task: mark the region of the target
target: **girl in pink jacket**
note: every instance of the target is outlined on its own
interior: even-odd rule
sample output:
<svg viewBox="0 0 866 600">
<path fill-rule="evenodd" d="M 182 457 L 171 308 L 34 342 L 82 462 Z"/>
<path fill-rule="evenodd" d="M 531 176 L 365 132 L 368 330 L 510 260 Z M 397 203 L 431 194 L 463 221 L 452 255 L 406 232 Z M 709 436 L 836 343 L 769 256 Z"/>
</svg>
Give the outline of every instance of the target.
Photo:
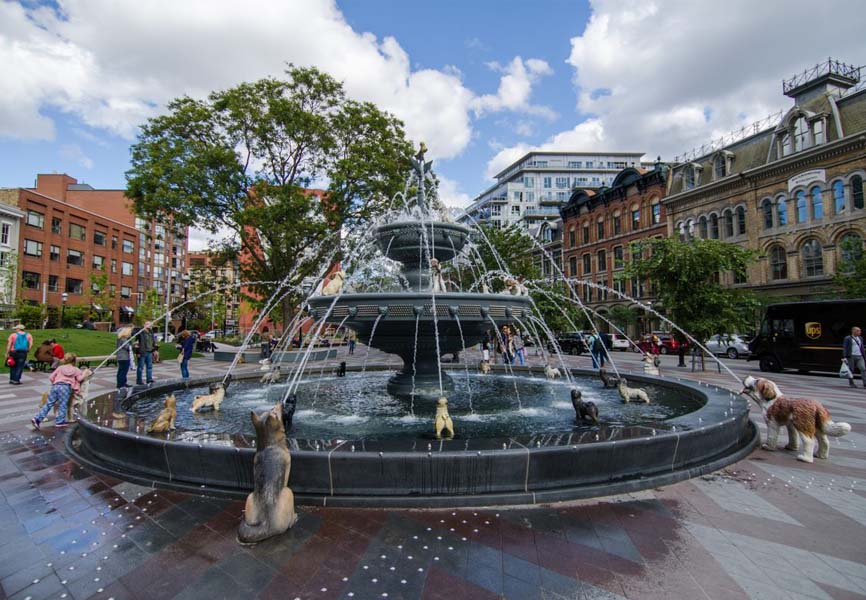
<svg viewBox="0 0 866 600">
<path fill-rule="evenodd" d="M 52 386 L 46 403 L 35 417 L 31 419 L 32 425 L 38 430 L 41 423 L 52 408 L 59 403 L 55 424 L 55 428 L 64 428 L 68 426 L 66 419 L 69 401 L 73 393 L 80 389 L 81 382 L 93 373 L 88 369 L 81 370 L 76 367 L 77 355 L 68 352 L 64 357 L 61 365 L 50 374 L 49 379 Z"/>
</svg>

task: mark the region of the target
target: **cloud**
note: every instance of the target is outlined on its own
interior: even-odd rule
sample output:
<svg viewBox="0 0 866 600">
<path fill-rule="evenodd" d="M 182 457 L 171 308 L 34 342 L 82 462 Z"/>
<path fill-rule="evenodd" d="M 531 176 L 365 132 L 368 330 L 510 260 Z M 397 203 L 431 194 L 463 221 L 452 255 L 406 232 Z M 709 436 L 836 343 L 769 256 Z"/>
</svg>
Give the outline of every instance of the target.
<svg viewBox="0 0 866 600">
<path fill-rule="evenodd" d="M 816 18 L 812 5 L 781 0 L 733 0 L 723 3 L 693 2 L 689 0 L 591 0 L 592 14 L 582 33 L 573 37 L 567 62 L 572 68 L 576 96 L 575 111 L 584 122 L 547 140 L 538 148 L 580 151 L 616 150 L 645 152 L 652 158 L 659 154 L 667 160 L 792 105 L 781 93 L 781 79 L 795 75 L 829 56 L 860 65 L 866 55 L 862 18 Z M 862 13 L 862 4 L 854 0 L 830 0 L 820 6 L 822 15 L 853 15 Z M 488 163 L 488 174 L 497 172 L 508 157 L 519 158 L 528 148 L 524 143 L 500 150 Z"/>
<path fill-rule="evenodd" d="M 74 161 L 81 166 L 87 169 L 92 169 L 94 165 L 93 160 L 86 155 L 79 145 L 75 144 L 63 144 L 59 151 L 60 156 L 66 159 Z"/>
<path fill-rule="evenodd" d="M 231 238 L 233 235 L 231 231 L 226 229 L 220 230 L 213 234 L 208 231 L 192 227 L 189 230 L 189 235 L 188 239 L 189 245 L 189 251 L 196 252 L 206 250 L 211 246 L 211 242 L 217 242 Z"/>
<path fill-rule="evenodd" d="M 530 58 L 525 61 L 518 55 L 507 65 L 503 66 L 495 62 L 488 63 L 488 67 L 503 74 L 496 94 L 488 94 L 474 98 L 471 105 L 477 115 L 506 110 L 522 112 L 539 116 L 552 120 L 558 116 L 550 107 L 531 105 L 530 100 L 533 85 L 542 77 L 554 73 L 547 62 L 539 59 Z"/>
<path fill-rule="evenodd" d="M 439 180 L 438 195 L 441 202 L 446 206 L 450 208 L 464 208 L 470 204 L 472 198 L 466 193 L 460 191 L 457 182 L 441 175 L 437 175 Z"/>
</svg>

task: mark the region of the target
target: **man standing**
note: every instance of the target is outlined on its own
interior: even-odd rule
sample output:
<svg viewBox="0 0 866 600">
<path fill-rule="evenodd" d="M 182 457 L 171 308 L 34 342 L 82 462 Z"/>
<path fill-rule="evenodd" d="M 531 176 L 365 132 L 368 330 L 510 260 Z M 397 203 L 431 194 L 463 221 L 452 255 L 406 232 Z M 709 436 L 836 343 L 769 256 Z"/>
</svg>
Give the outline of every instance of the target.
<svg viewBox="0 0 866 600">
<path fill-rule="evenodd" d="M 26 363 L 28 353 L 32 346 L 33 342 L 31 334 L 27 333 L 24 325 L 20 323 L 14 327 L 15 331 L 9 336 L 7 343 L 7 355 L 15 362 L 10 368 L 10 384 L 17 385 L 21 384 L 20 379 Z"/>
<path fill-rule="evenodd" d="M 142 376 L 144 371 L 146 371 L 146 383 L 149 384 L 153 383 L 153 376 L 152 372 L 153 364 L 153 354 L 155 347 L 155 341 L 152 329 L 152 323 L 148 320 L 144 325 L 138 336 L 138 355 L 136 375 L 136 385 L 143 385 Z"/>
<path fill-rule="evenodd" d="M 858 370 L 863 381 L 864 388 L 866 388 L 866 375 L 864 375 L 864 369 L 866 369 L 866 362 L 863 361 L 865 356 L 863 342 L 861 335 L 861 328 L 854 326 L 851 330 L 851 334 L 843 339 L 843 361 L 849 366 L 849 386 L 856 387 L 854 381 L 854 369 Z"/>
</svg>

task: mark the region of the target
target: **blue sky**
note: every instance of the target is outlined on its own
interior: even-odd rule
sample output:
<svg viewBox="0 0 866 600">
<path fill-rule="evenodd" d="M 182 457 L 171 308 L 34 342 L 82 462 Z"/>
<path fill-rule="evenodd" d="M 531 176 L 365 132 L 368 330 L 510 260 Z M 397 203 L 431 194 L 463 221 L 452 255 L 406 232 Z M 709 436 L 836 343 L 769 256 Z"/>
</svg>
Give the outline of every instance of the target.
<svg viewBox="0 0 866 600">
<path fill-rule="evenodd" d="M 464 205 L 491 183 L 490 176 L 530 149 L 588 151 L 640 151 L 667 159 L 791 105 L 780 93 L 780 80 L 831 56 L 859 65 L 866 63 L 862 19 L 835 17 L 863 13 L 857 0 L 826 0 L 820 8 L 826 18 L 815 18 L 815 6 L 782 0 L 711 2 L 687 0 L 541 0 L 534 2 L 471 0 L 420 3 L 378 0 L 247 0 L 242 10 L 228 0 L 156 0 L 118 3 L 112 0 L 62 0 L 52 5 L 0 1 L 0 150 L 0 187 L 32 186 L 37 172 L 64 172 L 100 188 L 122 188 L 137 125 L 164 110 L 165 102 L 184 94 L 203 98 L 209 91 L 280 73 L 286 62 L 316 66 L 343 81 L 349 96 L 374 102 L 402 118 L 413 141 L 426 141 L 442 183 L 441 194 L 450 205 Z M 196 232 L 191 245 L 202 246 L 206 238 Z"/>
</svg>

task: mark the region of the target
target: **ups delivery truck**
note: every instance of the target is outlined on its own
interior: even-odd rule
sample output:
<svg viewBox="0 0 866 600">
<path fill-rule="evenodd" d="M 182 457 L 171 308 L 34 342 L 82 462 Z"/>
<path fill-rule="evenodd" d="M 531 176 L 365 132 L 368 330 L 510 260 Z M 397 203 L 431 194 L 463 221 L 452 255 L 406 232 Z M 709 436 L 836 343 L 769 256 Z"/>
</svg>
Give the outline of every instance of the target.
<svg viewBox="0 0 866 600">
<path fill-rule="evenodd" d="M 749 360 L 758 360 L 761 371 L 780 371 L 784 369 L 796 369 L 800 371 L 838 371 L 841 365 L 843 340 L 854 325 L 866 329 L 866 299 L 781 303 L 768 306 L 758 334 L 749 344 L 750 354 Z"/>
</svg>

